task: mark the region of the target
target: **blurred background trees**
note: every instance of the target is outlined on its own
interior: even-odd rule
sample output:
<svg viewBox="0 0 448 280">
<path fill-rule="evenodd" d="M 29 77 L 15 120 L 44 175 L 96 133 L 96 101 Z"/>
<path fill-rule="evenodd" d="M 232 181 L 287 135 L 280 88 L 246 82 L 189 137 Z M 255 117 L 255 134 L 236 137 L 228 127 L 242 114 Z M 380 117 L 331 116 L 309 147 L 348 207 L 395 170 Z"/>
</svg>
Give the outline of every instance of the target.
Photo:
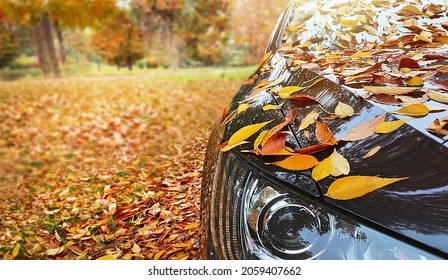
<svg viewBox="0 0 448 280">
<path fill-rule="evenodd" d="M 24 74 L 51 77 L 65 76 L 92 68 L 102 70 L 101 65 L 112 65 L 118 69 L 125 68 L 132 70 L 135 65 L 140 68 L 157 67 L 181 67 L 223 65 L 251 65 L 256 63 L 262 55 L 267 41 L 279 15 L 286 5 L 287 1 L 228 0 L 118 0 L 114 1 L 94 0 L 0 0 L 0 71 L 10 78 Z"/>
</svg>

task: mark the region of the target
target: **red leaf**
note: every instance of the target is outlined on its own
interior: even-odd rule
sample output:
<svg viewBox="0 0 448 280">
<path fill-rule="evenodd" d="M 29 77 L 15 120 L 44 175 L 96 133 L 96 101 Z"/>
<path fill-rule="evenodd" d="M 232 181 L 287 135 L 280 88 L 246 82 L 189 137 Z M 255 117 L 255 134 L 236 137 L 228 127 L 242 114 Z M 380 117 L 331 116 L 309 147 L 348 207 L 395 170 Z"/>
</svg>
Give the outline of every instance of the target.
<svg viewBox="0 0 448 280">
<path fill-rule="evenodd" d="M 302 154 L 312 154 L 320 152 L 328 149 L 329 148 L 333 147 L 335 145 L 325 144 L 319 144 L 315 145 L 311 145 L 300 149 L 296 151 L 295 152 L 295 153 Z"/>
<path fill-rule="evenodd" d="M 302 107 L 317 104 L 319 103 L 313 96 L 297 94 L 293 95 L 292 94 L 289 98 L 292 104 L 294 104 L 295 106 Z"/>
<path fill-rule="evenodd" d="M 420 67 L 417 61 L 407 57 L 402 59 L 401 58 L 399 65 L 399 69 L 404 68 L 417 69 L 421 68 Z"/>
<path fill-rule="evenodd" d="M 378 75 L 373 75 L 372 82 L 379 85 L 392 85 L 403 86 L 404 84 L 401 78 L 395 77 L 389 77 Z"/>
<path fill-rule="evenodd" d="M 440 55 L 431 54 L 427 54 L 422 57 L 426 59 L 427 60 L 444 60 L 448 59 L 448 57 Z"/>
<path fill-rule="evenodd" d="M 431 80 L 431 83 L 435 84 L 438 88 L 445 90 L 447 90 L 448 92 L 448 80 Z"/>
<path fill-rule="evenodd" d="M 283 147 L 285 146 L 286 138 L 289 134 L 282 132 L 277 132 L 268 139 L 262 148 L 259 152 L 259 154 L 264 155 L 275 155 L 282 151 Z"/>
</svg>

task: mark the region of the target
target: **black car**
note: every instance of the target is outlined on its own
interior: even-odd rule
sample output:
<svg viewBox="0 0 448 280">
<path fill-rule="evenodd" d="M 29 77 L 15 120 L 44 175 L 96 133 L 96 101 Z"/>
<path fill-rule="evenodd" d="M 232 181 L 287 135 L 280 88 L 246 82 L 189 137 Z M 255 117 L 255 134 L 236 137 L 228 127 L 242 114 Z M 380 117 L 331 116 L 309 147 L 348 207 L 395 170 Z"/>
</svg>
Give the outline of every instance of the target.
<svg viewBox="0 0 448 280">
<path fill-rule="evenodd" d="M 242 86 L 212 131 L 207 150 L 202 189 L 202 223 L 204 230 L 204 258 L 211 259 L 423 259 L 448 259 L 448 249 L 448 92 L 448 10 L 445 1 L 382 1 L 292 1 L 281 16 L 257 69 Z"/>
</svg>

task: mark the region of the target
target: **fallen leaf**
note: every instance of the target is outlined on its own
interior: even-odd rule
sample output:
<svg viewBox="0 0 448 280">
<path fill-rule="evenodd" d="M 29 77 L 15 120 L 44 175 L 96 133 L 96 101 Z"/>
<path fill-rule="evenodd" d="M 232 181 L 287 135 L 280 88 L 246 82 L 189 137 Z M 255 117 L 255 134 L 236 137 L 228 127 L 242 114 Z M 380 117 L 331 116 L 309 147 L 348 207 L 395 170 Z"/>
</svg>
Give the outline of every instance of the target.
<svg viewBox="0 0 448 280">
<path fill-rule="evenodd" d="M 105 255 L 96 259 L 97 260 L 115 260 L 117 259 L 116 256 L 112 255 Z"/>
<path fill-rule="evenodd" d="M 249 125 L 242 128 L 237 131 L 229 138 L 227 146 L 232 146 L 237 144 L 243 141 L 251 136 L 258 131 L 263 127 L 273 121 L 271 120 L 272 121 L 268 121 L 260 123 Z"/>
<path fill-rule="evenodd" d="M 304 117 L 301 122 L 298 130 L 300 131 L 305 129 L 307 128 L 318 119 L 319 115 L 319 114 L 316 109 L 314 109 Z"/>
<path fill-rule="evenodd" d="M 373 156 L 374 155 L 381 149 L 381 146 L 377 146 L 373 148 L 367 153 L 363 156 L 363 159 L 366 159 Z"/>
<path fill-rule="evenodd" d="M 299 150 L 295 151 L 295 153 L 300 154 L 312 154 L 320 152 L 328 149 L 329 148 L 333 147 L 335 145 L 327 144 L 315 144 L 317 145 L 312 145 L 301 148 Z M 304 133 L 308 132 L 309 131 L 304 131 Z M 309 138 L 305 136 L 307 139 Z"/>
<path fill-rule="evenodd" d="M 263 111 L 276 110 L 281 109 L 281 105 L 268 104 L 262 107 Z"/>
<path fill-rule="evenodd" d="M 402 180 L 407 179 L 407 177 L 399 178 L 384 178 L 373 176 L 348 176 L 335 180 L 329 187 L 325 196 L 338 200 L 348 200 L 361 197 L 373 191 L 394 183 Z"/>
<path fill-rule="evenodd" d="M 382 94 L 397 95 L 410 93 L 416 90 L 414 89 L 416 88 L 406 87 L 399 87 L 381 86 L 364 86 L 364 88 L 365 90 L 374 94 Z"/>
<path fill-rule="evenodd" d="M 388 105 L 400 105 L 400 103 L 393 95 L 383 94 L 375 94 L 370 97 L 370 99 L 378 103 Z"/>
<path fill-rule="evenodd" d="M 294 110 L 290 110 L 286 116 L 283 122 L 275 126 L 268 130 L 269 131 L 265 134 L 260 143 L 262 146 L 275 134 L 284 128 L 286 125 L 291 124 L 292 124 L 297 116 L 298 112 L 297 111 L 293 109 Z"/>
<path fill-rule="evenodd" d="M 249 104 L 243 103 L 239 105 L 237 109 L 237 114 L 240 114 L 246 111 L 250 106 Z"/>
<path fill-rule="evenodd" d="M 12 258 L 14 259 L 18 256 L 19 252 L 21 246 L 20 243 L 16 243 L 16 244 L 12 252 Z"/>
<path fill-rule="evenodd" d="M 407 84 L 405 85 L 412 86 L 422 86 L 424 83 L 423 79 L 419 77 L 415 77 L 411 78 L 405 82 Z"/>
<path fill-rule="evenodd" d="M 444 117 L 444 118 L 434 120 L 434 122 L 428 127 L 428 131 L 439 135 L 446 136 L 448 135 L 448 117 Z"/>
<path fill-rule="evenodd" d="M 318 102 L 315 97 L 307 95 L 295 94 L 289 97 L 290 102 L 296 106 L 301 107 L 303 107 L 311 105 L 318 104 Z"/>
<path fill-rule="evenodd" d="M 335 109 L 335 114 L 340 118 L 344 118 L 353 116 L 354 112 L 354 109 L 349 105 L 342 102 L 338 102 L 338 104 Z"/>
<path fill-rule="evenodd" d="M 269 51 L 269 52 L 265 54 L 258 64 L 257 67 L 258 68 L 259 68 L 265 64 L 270 58 L 272 54 L 272 51 Z"/>
<path fill-rule="evenodd" d="M 312 171 L 312 178 L 316 181 L 322 180 L 330 175 L 333 169 L 332 156 L 333 155 L 331 155 L 320 162 L 319 163 L 319 164 L 314 167 Z"/>
<path fill-rule="evenodd" d="M 448 91 L 448 81 L 446 80 L 431 80 L 431 83 L 437 86 L 438 88 Z"/>
<path fill-rule="evenodd" d="M 334 150 L 332 154 L 332 168 L 331 175 L 336 177 L 341 175 L 345 175 L 349 174 L 350 170 L 350 165 L 347 159 L 346 159 L 341 155 L 334 149 Z"/>
<path fill-rule="evenodd" d="M 238 146 L 242 146 L 241 145 L 249 143 L 248 141 L 243 141 L 239 142 L 233 145 L 229 145 L 227 141 L 224 146 L 223 144 L 221 148 L 221 145 L 220 145 L 216 148 L 218 149 L 220 148 L 222 152 L 226 152 Z"/>
<path fill-rule="evenodd" d="M 312 168 L 318 164 L 319 163 L 317 159 L 313 156 L 309 155 L 292 155 L 294 156 L 290 156 L 285 159 L 281 161 L 270 163 L 269 164 L 275 165 L 283 168 L 289 170 L 297 170 L 295 171 L 306 170 Z"/>
<path fill-rule="evenodd" d="M 268 131 L 269 130 L 265 130 L 261 132 L 260 133 L 257 137 L 254 142 L 254 146 L 253 149 L 256 150 L 257 150 L 261 143 L 264 137 Z"/>
<path fill-rule="evenodd" d="M 368 137 L 374 134 L 377 126 L 381 123 L 384 122 L 385 116 L 386 118 L 386 113 L 383 114 L 375 118 L 360 124 L 352 128 L 342 140 L 349 141 L 355 141 L 363 139 Z"/>
<path fill-rule="evenodd" d="M 161 250 L 155 254 L 153 260 L 159 260 L 161 256 L 162 256 L 165 251 L 166 250 Z"/>
<path fill-rule="evenodd" d="M 399 67 L 397 68 L 401 69 L 404 68 L 415 69 L 419 69 L 420 67 L 419 63 L 415 60 L 407 57 L 400 59 Z"/>
<path fill-rule="evenodd" d="M 443 103 L 448 104 L 448 94 L 446 94 L 439 92 L 430 90 L 426 92 L 428 93 L 427 94 L 430 99 L 436 101 Z"/>
<path fill-rule="evenodd" d="M 357 59 L 371 57 L 372 55 L 372 51 L 360 51 L 358 52 L 357 52 L 351 55 L 352 60 L 353 59 Z"/>
<path fill-rule="evenodd" d="M 259 150 L 259 154 L 262 155 L 276 155 L 280 153 L 285 145 L 287 135 L 289 134 L 282 132 L 277 132 L 269 138 L 263 146 L 261 150 Z"/>
<path fill-rule="evenodd" d="M 429 110 L 427 106 L 423 104 L 410 104 L 412 105 L 408 105 L 394 112 L 394 114 L 398 114 L 403 115 L 417 117 L 422 117 L 426 116 L 429 112 Z"/>
<path fill-rule="evenodd" d="M 411 16 L 420 15 L 421 13 L 421 12 L 416 6 L 412 5 L 406 5 L 397 12 L 398 15 L 405 16 Z"/>
<path fill-rule="evenodd" d="M 315 134 L 318 141 L 322 144 L 332 145 L 336 145 L 337 143 L 337 141 L 333 134 L 330 130 L 327 125 L 319 121 L 316 121 L 316 125 Z"/>
<path fill-rule="evenodd" d="M 281 98 L 286 99 L 290 97 L 290 95 L 304 89 L 307 87 L 291 86 L 286 86 L 288 87 L 284 87 L 279 90 L 278 95 Z"/>
<path fill-rule="evenodd" d="M 381 134 L 389 133 L 399 128 L 400 127 L 410 119 L 408 118 L 406 119 L 398 120 L 394 121 L 384 122 L 379 124 L 376 128 L 375 132 L 378 133 L 383 133 Z"/>
</svg>

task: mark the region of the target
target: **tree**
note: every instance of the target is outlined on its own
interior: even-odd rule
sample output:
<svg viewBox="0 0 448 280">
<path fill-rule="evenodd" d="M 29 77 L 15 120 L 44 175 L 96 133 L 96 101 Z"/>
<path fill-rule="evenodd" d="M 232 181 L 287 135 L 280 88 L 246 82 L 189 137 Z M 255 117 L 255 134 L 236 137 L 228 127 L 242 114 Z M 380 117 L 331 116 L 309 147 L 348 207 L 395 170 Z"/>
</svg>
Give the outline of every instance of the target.
<svg viewBox="0 0 448 280">
<path fill-rule="evenodd" d="M 119 67 L 127 66 L 130 71 L 136 60 L 143 58 L 143 46 L 142 33 L 139 27 L 132 21 L 128 18 L 124 12 L 120 12 L 115 20 L 105 25 L 96 32 L 92 38 L 91 44 L 96 53 L 104 59 L 107 63 L 116 65 L 118 69 Z"/>
<path fill-rule="evenodd" d="M 7 66 L 10 62 L 14 60 L 18 53 L 19 42 L 18 37 L 11 26 L 7 21 L 2 11 L 0 9 L 0 68 Z"/>
<path fill-rule="evenodd" d="M 236 0 L 232 12 L 231 37 L 235 45 L 243 47 L 245 51 L 244 62 L 246 64 L 256 64 L 263 55 L 268 40 L 278 18 L 282 11 L 287 6 L 288 0 L 268 1 L 246 0 Z"/>
<path fill-rule="evenodd" d="M 190 58 L 195 59 L 209 65 L 221 63 L 223 51 L 229 37 L 228 31 L 230 15 L 231 0 L 212 0 L 190 1 L 186 0 L 184 4 L 183 15 L 183 24 L 180 33 L 185 42 L 187 53 Z"/>
</svg>

